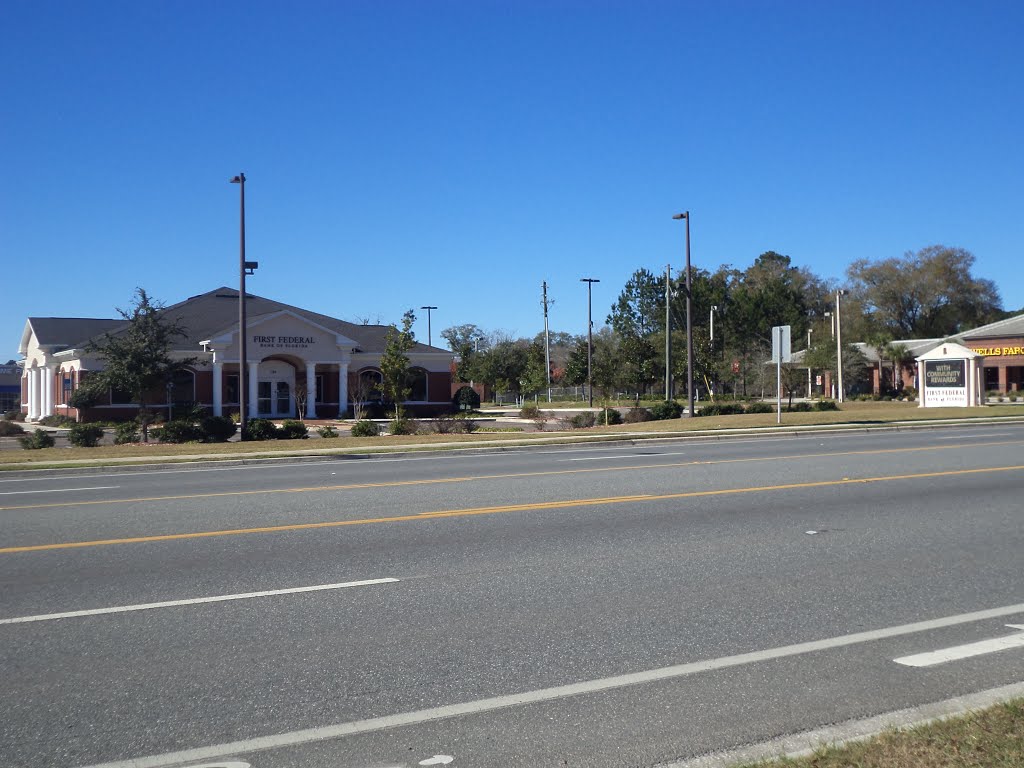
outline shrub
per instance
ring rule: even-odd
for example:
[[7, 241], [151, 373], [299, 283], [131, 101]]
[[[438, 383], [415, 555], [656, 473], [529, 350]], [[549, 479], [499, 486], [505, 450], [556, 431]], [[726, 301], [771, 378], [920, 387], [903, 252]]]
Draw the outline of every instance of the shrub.
[[458, 413], [455, 417], [457, 428], [456, 433], [470, 434], [477, 431], [480, 426], [476, 420], [471, 418], [465, 413]]
[[835, 400], [819, 400], [814, 407], [816, 411], [840, 411], [839, 407]]
[[41, 418], [38, 423], [46, 426], [62, 428], [65, 427], [71, 427], [75, 425], [76, 421], [68, 416], [57, 414], [53, 414], [48, 416]]
[[18, 423], [11, 421], [0, 421], [0, 437], [3, 437], [24, 434], [24, 430]]
[[202, 442], [204, 438], [203, 429], [187, 421], [173, 420], [156, 429], [152, 429], [151, 433], [160, 443], [177, 444], [196, 442]]
[[637, 423], [650, 421], [653, 418], [651, 413], [647, 408], [637, 407], [633, 407], [628, 410], [623, 418], [625, 423]]
[[520, 418], [535, 420], [541, 417], [541, 411], [538, 405], [534, 404], [526, 404], [522, 406], [519, 414]]
[[1017, 401], [1018, 397], [1017, 392], [1011, 391], [1008, 395], [1009, 402], [1014, 403]]
[[569, 426], [573, 429], [583, 429], [593, 427], [596, 422], [596, 413], [588, 411], [584, 412], [578, 413], [569, 418]]
[[137, 424], [134, 420], [120, 423], [115, 426], [114, 443], [119, 445], [138, 442], [140, 438]]
[[19, 410], [15, 409], [4, 412], [4, 419], [8, 421], [24, 421], [25, 417], [25, 414]]
[[231, 417], [225, 416], [205, 416], [200, 422], [200, 427], [204, 441], [218, 443], [227, 441], [237, 432], [237, 426]]
[[412, 435], [417, 433], [418, 429], [416, 422], [409, 419], [401, 418], [388, 421], [388, 433], [392, 435]]
[[24, 449], [31, 450], [53, 447], [56, 442], [54, 437], [50, 432], [39, 429], [35, 429], [31, 434], [19, 438], [19, 442]]
[[365, 437], [376, 436], [380, 433], [377, 423], [367, 420], [360, 420], [351, 426], [351, 435], [354, 437]]
[[96, 447], [103, 436], [104, 432], [102, 426], [91, 424], [77, 424], [69, 430], [68, 437], [70, 444], [77, 447]]
[[813, 410], [812, 406], [809, 402], [803, 401], [793, 403], [784, 409], [788, 412], [809, 412]]
[[743, 405], [739, 403], [711, 403], [700, 408], [696, 413], [697, 416], [717, 416], [742, 414], [744, 411]]
[[769, 403], [759, 401], [757, 402], [752, 402], [746, 405], [744, 412], [750, 414], [759, 414], [774, 413], [777, 409]]
[[261, 441], [277, 439], [278, 427], [270, 420], [257, 418], [248, 421], [243, 436], [246, 440], [253, 441]]
[[679, 418], [683, 412], [683, 406], [677, 402], [673, 400], [671, 401], [663, 401], [654, 405], [649, 409], [651, 415], [654, 420], [663, 420]]
[[607, 425], [617, 425], [623, 423], [623, 416], [617, 409], [609, 408], [605, 408], [599, 417], [599, 423]]
[[306, 426], [302, 421], [296, 420], [285, 420], [277, 431], [276, 439], [308, 439], [308, 431]]
[[317, 434], [322, 438], [333, 438], [338, 437], [338, 433], [333, 426], [328, 425], [324, 425], [317, 428]]
[[460, 411], [471, 410], [477, 410], [480, 406], [480, 397], [472, 387], [464, 386], [459, 388], [453, 397], [453, 405], [455, 409]]

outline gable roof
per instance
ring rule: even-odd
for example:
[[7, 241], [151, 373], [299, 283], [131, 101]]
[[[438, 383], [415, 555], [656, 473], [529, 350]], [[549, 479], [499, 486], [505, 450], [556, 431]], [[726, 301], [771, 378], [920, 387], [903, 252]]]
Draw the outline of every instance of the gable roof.
[[1023, 313], [956, 335], [957, 339], [973, 339], [1016, 336], [1024, 336], [1024, 313]]
[[[185, 336], [175, 340], [174, 348], [193, 351], [204, 341], [238, 325], [238, 290], [225, 287], [191, 297], [161, 310], [161, 314], [180, 323]], [[389, 325], [359, 325], [246, 292], [247, 324], [257, 323], [274, 315], [290, 313], [354, 341], [358, 352], [380, 352], [384, 350]], [[116, 335], [127, 327], [123, 319], [39, 318], [29, 318], [40, 344], [63, 347], [84, 346], [89, 340], [97, 339], [107, 333]], [[417, 342], [411, 351], [451, 354], [446, 350]]]
[[65, 349], [82, 345], [89, 339], [99, 336], [124, 324], [124, 318], [75, 318], [31, 317], [27, 319], [19, 350], [19, 354], [26, 355], [30, 335], [34, 333], [38, 346], [43, 347], [51, 347]]

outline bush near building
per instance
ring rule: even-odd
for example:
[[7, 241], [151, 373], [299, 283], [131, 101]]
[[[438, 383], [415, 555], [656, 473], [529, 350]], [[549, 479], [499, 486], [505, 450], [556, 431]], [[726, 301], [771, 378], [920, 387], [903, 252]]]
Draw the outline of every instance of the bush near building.
[[98, 445], [103, 436], [104, 432], [101, 426], [93, 424], [76, 424], [69, 430], [68, 437], [70, 444], [77, 447], [94, 447]]

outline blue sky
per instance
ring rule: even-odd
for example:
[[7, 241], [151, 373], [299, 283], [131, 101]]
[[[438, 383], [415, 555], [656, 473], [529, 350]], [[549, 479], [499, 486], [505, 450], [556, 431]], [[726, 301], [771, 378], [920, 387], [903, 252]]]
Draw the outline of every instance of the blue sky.
[[[10, 2], [0, 5], [0, 254], [4, 276], [0, 359], [14, 358], [26, 316], [113, 316], [140, 285], [167, 304], [238, 280], [238, 188], [228, 178], [246, 172], [248, 258], [261, 262], [250, 291], [341, 318], [396, 322], [406, 308], [434, 304], [434, 342], [442, 328], [463, 322], [529, 336], [541, 330], [540, 283], [550, 283], [552, 329], [583, 333], [586, 323], [586, 276], [594, 276], [594, 315], [601, 320], [633, 270], [682, 264], [684, 229], [671, 214], [691, 210], [693, 264], [712, 270], [724, 263], [744, 267], [763, 251], [776, 250], [825, 277], [838, 278], [855, 258], [881, 259], [937, 243], [966, 248], [977, 256], [976, 275], [996, 281], [1007, 309], [1024, 308], [1024, 281], [1019, 278], [1024, 237], [1023, 3], [1017, 2], [446, 2]], [[425, 315], [415, 330], [426, 341]]]

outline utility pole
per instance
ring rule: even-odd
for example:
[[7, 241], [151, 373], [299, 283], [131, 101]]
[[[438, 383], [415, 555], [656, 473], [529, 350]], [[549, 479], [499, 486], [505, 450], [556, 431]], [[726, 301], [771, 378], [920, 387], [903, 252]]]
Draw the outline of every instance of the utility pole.
[[671, 339], [671, 305], [670, 264], [666, 264], [665, 285], [666, 321], [665, 358], [666, 363], [665, 372], [665, 397], [666, 401], [671, 401], [673, 396], [672, 389], [672, 378]]
[[550, 351], [549, 336], [549, 325], [548, 314], [549, 302], [547, 294], [547, 285], [545, 280], [542, 284], [542, 301], [544, 316], [545, 354], [547, 393], [548, 404], [552, 402], [551, 385]]

